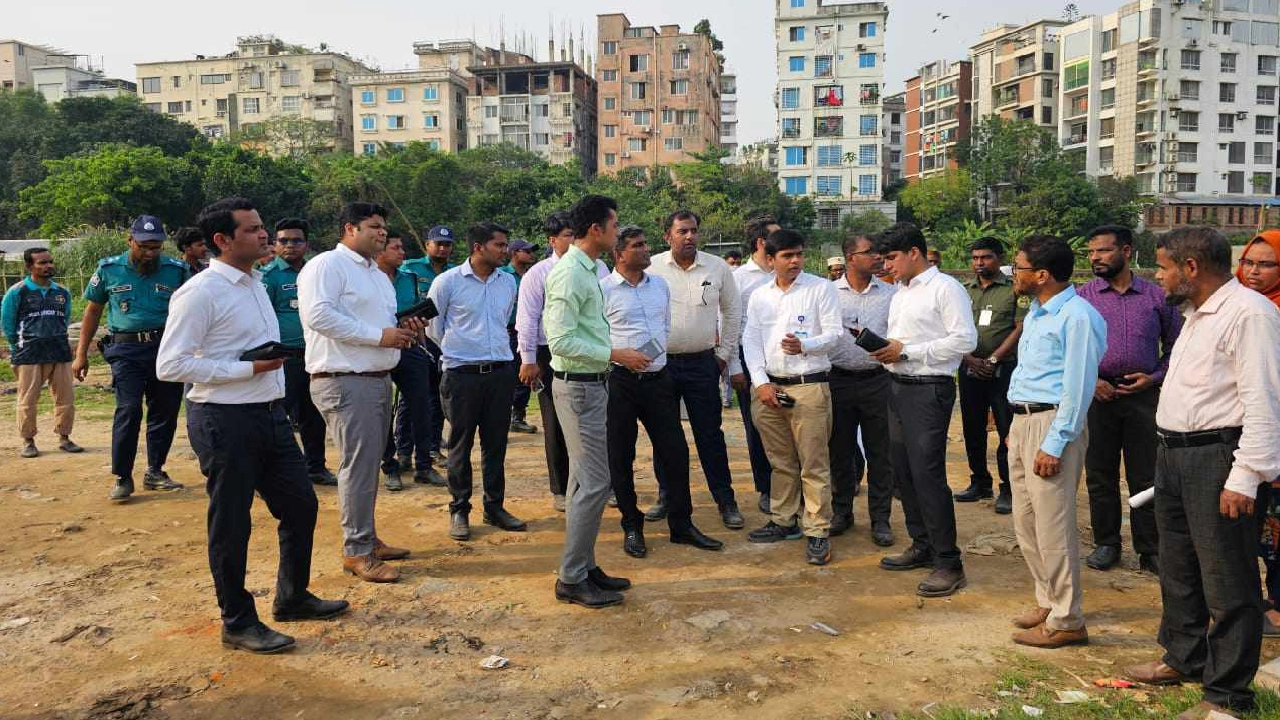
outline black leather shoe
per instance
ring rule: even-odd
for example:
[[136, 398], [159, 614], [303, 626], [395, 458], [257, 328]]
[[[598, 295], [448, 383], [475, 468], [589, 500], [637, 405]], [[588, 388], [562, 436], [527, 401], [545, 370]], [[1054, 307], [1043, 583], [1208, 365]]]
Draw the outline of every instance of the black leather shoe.
[[723, 549], [723, 542], [707, 536], [694, 526], [690, 525], [687, 529], [679, 532], [673, 532], [670, 536], [670, 542], [677, 544], [689, 545], [702, 550], [717, 551]]
[[996, 499], [994, 506], [995, 513], [1000, 514], [1012, 514], [1012, 504], [1011, 491], [1008, 489], [1002, 489]]
[[470, 539], [470, 534], [469, 519], [467, 514], [459, 512], [451, 513], [449, 532], [448, 533], [451, 538], [455, 540], [464, 541]]
[[644, 558], [647, 554], [647, 548], [642, 530], [627, 530], [624, 535], [624, 541], [623, 548], [625, 553], [630, 556], [637, 558]]
[[269, 628], [264, 624], [258, 623], [253, 626], [238, 630], [222, 629], [221, 640], [223, 647], [230, 649], [240, 649], [259, 654], [271, 654], [281, 652], [295, 647], [295, 639]]
[[954, 501], [959, 502], [975, 502], [993, 497], [993, 493], [991, 487], [981, 487], [972, 483], [966, 490], [953, 494]]
[[934, 566], [934, 558], [930, 549], [914, 544], [898, 555], [883, 557], [878, 564], [883, 570], [901, 571]]
[[402, 472], [406, 472], [412, 470], [414, 466], [412, 457], [407, 455], [398, 455], [396, 460]]
[[1087, 556], [1086, 561], [1087, 566], [1096, 570], [1106, 570], [1112, 568], [1119, 562], [1121, 554], [1120, 547], [1116, 545], [1098, 545], [1094, 551]]
[[557, 580], [555, 586], [555, 597], [561, 602], [576, 604], [587, 608], [596, 609], [623, 603], [624, 597], [620, 592], [601, 589], [588, 579], [584, 579], [582, 582], [570, 585]]
[[662, 520], [666, 518], [668, 513], [665, 496], [659, 495], [657, 500], [645, 513], [645, 521], [654, 522]]
[[891, 546], [895, 543], [895, 539], [889, 523], [885, 521], [873, 521], [872, 525], [871, 536], [873, 541], [877, 546], [886, 547]]
[[314, 485], [325, 486], [336, 486], [338, 481], [335, 475], [327, 469], [320, 470], [322, 471], [307, 474], [309, 478]]
[[526, 523], [500, 507], [491, 511], [486, 511], [483, 516], [483, 523], [493, 526], [505, 531], [514, 532], [521, 532], [525, 531], [527, 527]]
[[335, 617], [347, 611], [350, 604], [344, 600], [323, 600], [307, 592], [303, 599], [283, 607], [273, 607], [273, 618], [278, 622], [286, 622], [312, 620], [323, 620]]
[[1159, 558], [1158, 554], [1139, 554], [1139, 566], [1140, 570], [1159, 576]]
[[424, 469], [420, 469], [415, 472], [413, 479], [415, 483], [428, 485], [442, 487], [447, 485], [447, 481], [438, 473], [434, 467], [429, 467]]
[[614, 577], [607, 575], [601, 568], [597, 567], [588, 571], [588, 580], [600, 589], [610, 591], [622, 591], [631, 588], [632, 584], [629, 579], [621, 577]]
[[949, 569], [937, 568], [918, 585], [917, 594], [923, 597], [941, 597], [950, 596], [967, 585], [967, 580], [962, 568]]
[[838, 536], [854, 527], [854, 519], [851, 513], [835, 513], [832, 518], [829, 532], [830, 536]]
[[181, 490], [185, 487], [180, 483], [173, 481], [169, 475], [162, 470], [148, 469], [144, 475], [143, 484], [146, 489], [156, 491], [172, 491]]
[[760, 512], [766, 515], [770, 514], [770, 496], [766, 493], [760, 493], [758, 503], [758, 508]]
[[394, 492], [402, 491], [404, 487], [400, 471], [398, 469], [385, 475], [384, 486], [386, 490]]
[[725, 527], [729, 529], [742, 529], [745, 525], [745, 520], [740, 511], [735, 501], [730, 500], [719, 506], [719, 510]]
[[123, 503], [127, 501], [135, 491], [134, 480], [131, 478], [117, 478], [114, 486], [109, 495], [110, 500], [117, 503]]

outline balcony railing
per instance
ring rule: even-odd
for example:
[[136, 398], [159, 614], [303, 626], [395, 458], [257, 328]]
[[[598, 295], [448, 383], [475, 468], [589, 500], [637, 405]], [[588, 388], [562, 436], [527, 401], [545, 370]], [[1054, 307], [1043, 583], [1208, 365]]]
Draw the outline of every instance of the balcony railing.
[[1087, 133], [1080, 133], [1071, 135], [1064, 139], [1062, 145], [1073, 145], [1086, 143], [1088, 139]]

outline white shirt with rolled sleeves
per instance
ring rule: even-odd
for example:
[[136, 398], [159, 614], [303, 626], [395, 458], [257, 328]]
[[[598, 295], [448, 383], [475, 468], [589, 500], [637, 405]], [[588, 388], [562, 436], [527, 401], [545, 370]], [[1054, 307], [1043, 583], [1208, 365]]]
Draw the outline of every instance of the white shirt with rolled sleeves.
[[[755, 263], [754, 258], [748, 258], [742, 265], [733, 270], [734, 281], [737, 286], [741, 297], [740, 310], [741, 319], [740, 324], [739, 339], [745, 329], [747, 318], [747, 310], [750, 296], [759, 287], [771, 281], [774, 277], [774, 273], [761, 267]], [[745, 370], [740, 360], [739, 356], [736, 352], [731, 359], [728, 369], [728, 375], [742, 374]]]
[[[743, 337], [743, 351], [753, 386], [757, 387], [769, 382], [769, 374], [778, 377], [796, 376], [830, 371], [831, 365], [829, 356], [844, 330], [836, 291], [830, 281], [802, 272], [785, 292], [778, 287], [776, 280], [761, 286], [752, 293], [747, 311], [747, 323]], [[780, 343], [789, 332], [800, 339], [802, 351], [800, 355], [785, 354]]]
[[604, 303], [604, 313], [610, 327], [611, 344], [617, 349], [641, 349], [653, 340], [663, 351], [655, 356], [643, 372], [656, 372], [665, 367], [667, 360], [665, 350], [670, 329], [670, 291], [663, 278], [646, 273], [639, 284], [634, 286], [615, 270], [600, 282]]
[[932, 267], [912, 279], [909, 284], [899, 283], [890, 305], [887, 337], [901, 342], [908, 359], [887, 366], [895, 374], [917, 376], [955, 376], [964, 356], [976, 349], [978, 337], [969, 296], [963, 285], [953, 278]]
[[[545, 304], [545, 285], [547, 277], [561, 256], [554, 254], [535, 264], [520, 280], [515, 324], [517, 335], [517, 355], [520, 363], [531, 365], [537, 363], [536, 356], [538, 346], [547, 344], [542, 318]], [[596, 259], [597, 273], [601, 280], [609, 275], [609, 270], [602, 260]]]
[[193, 384], [186, 397], [193, 402], [227, 404], [263, 403], [283, 398], [285, 393], [283, 369], [254, 374], [252, 362], [238, 359], [248, 349], [280, 339], [278, 322], [258, 271], [245, 273], [215, 258], [205, 272], [199, 273], [174, 292], [169, 305], [169, 319], [158, 349], [156, 372], [159, 380]]
[[378, 372], [391, 370], [399, 363], [400, 349], [380, 347], [383, 329], [397, 326], [395, 293], [389, 278], [370, 260], [341, 243], [333, 250], [322, 253], [306, 263], [298, 277], [298, 300], [305, 344], [305, 367], [308, 373], [327, 372]]
[[742, 307], [732, 268], [721, 258], [698, 250], [694, 263], [688, 269], [680, 268], [671, 252], [667, 251], [654, 257], [648, 272], [666, 280], [671, 294], [671, 313], [672, 321], [668, 351], [675, 354], [693, 353], [713, 349], [717, 358], [727, 364], [731, 363], [737, 354], [739, 339], [735, 333], [730, 332], [727, 337], [720, 334], [719, 327], [732, 328], [740, 327]]
[[1236, 427], [1244, 428], [1224, 488], [1254, 499], [1259, 484], [1272, 481], [1280, 475], [1280, 311], [1264, 295], [1247, 288], [1233, 278], [1198, 308], [1185, 310], [1186, 321], [1172, 351], [1169, 368], [1160, 393], [1156, 419], [1157, 427], [1168, 432], [1193, 432]]

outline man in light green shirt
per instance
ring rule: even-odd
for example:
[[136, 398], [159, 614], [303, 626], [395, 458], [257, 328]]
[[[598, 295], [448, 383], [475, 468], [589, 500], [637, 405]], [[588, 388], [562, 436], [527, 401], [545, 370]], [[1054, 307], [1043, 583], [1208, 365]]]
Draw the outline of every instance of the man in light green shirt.
[[558, 600], [596, 609], [623, 602], [621, 591], [630, 587], [630, 580], [608, 576], [595, 564], [594, 549], [604, 508], [611, 491], [607, 457], [606, 428], [608, 398], [605, 382], [610, 361], [638, 372], [646, 368], [652, 359], [634, 349], [613, 349], [595, 264], [597, 257], [614, 246], [618, 230], [616, 201], [603, 196], [586, 195], [569, 211], [576, 240], [548, 276], [545, 286], [544, 328], [552, 358], [554, 402], [565, 438], [569, 462], [569, 475], [566, 493], [566, 522], [565, 545], [555, 592]]

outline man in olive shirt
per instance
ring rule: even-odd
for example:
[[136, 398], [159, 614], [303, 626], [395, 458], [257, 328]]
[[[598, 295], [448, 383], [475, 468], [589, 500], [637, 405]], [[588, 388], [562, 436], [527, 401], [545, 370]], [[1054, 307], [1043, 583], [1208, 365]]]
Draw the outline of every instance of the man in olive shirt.
[[555, 592], [558, 600], [596, 609], [620, 603], [624, 599], [620, 591], [630, 587], [630, 580], [607, 576], [595, 563], [594, 550], [603, 511], [611, 492], [606, 436], [608, 395], [605, 383], [610, 361], [637, 372], [649, 365], [651, 359], [634, 349], [613, 349], [595, 262], [602, 253], [614, 247], [618, 230], [616, 202], [608, 197], [587, 194], [569, 212], [576, 240], [546, 278], [543, 324], [552, 358], [553, 396], [568, 452], [569, 476], [566, 491], [566, 518], [565, 545]]
[[953, 496], [956, 502], [972, 502], [992, 497], [993, 480], [987, 464], [988, 429], [988, 410], [994, 418], [999, 437], [996, 453], [1000, 490], [994, 510], [1001, 515], [1012, 512], [1007, 441], [1012, 421], [1012, 415], [1007, 398], [1009, 383], [1016, 361], [1016, 351], [1027, 303], [1016, 296], [1011, 280], [1001, 270], [1005, 250], [1001, 241], [993, 237], [983, 237], [971, 245], [971, 259], [976, 278], [965, 285], [970, 296], [978, 338], [977, 349], [964, 357], [959, 372], [959, 394], [965, 447], [971, 474], [971, 485]]

